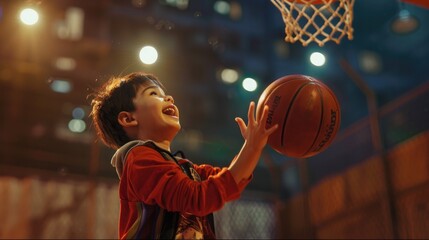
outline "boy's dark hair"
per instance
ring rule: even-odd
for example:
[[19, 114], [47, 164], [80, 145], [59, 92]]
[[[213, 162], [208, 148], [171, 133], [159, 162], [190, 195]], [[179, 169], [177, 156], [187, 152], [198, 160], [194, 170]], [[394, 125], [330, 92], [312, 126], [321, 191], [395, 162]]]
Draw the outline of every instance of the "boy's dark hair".
[[95, 128], [97, 134], [104, 144], [114, 149], [117, 149], [126, 143], [134, 139], [129, 138], [122, 127], [118, 122], [118, 114], [122, 111], [134, 111], [135, 107], [133, 101], [139, 88], [145, 85], [154, 84], [164, 89], [163, 85], [159, 81], [154, 75], [141, 72], [135, 72], [122, 77], [112, 77], [105, 83], [97, 91], [92, 94], [93, 98], [91, 102], [92, 110], [90, 115], [92, 118]]

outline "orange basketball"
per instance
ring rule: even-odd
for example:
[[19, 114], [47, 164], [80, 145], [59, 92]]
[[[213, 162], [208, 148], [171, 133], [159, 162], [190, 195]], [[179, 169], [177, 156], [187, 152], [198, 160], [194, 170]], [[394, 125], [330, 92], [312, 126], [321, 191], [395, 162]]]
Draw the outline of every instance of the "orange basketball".
[[305, 158], [313, 156], [323, 151], [330, 145], [336, 134], [340, 125], [340, 107], [337, 99], [333, 92], [324, 84], [313, 77], [301, 75], [289, 75], [278, 79], [273, 82], [264, 90], [259, 99], [257, 106], [257, 115], [260, 117], [262, 106], [268, 105], [270, 109], [266, 123], [266, 129], [278, 123], [278, 129], [268, 138], [268, 143], [273, 149], [282, 154], [290, 157], [301, 158]]

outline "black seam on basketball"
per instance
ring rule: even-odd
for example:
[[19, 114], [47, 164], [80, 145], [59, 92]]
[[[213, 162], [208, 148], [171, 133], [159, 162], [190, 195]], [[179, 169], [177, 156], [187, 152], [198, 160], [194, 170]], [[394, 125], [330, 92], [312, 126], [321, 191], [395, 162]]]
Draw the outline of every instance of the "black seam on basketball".
[[[262, 104], [262, 107], [267, 104], [268, 101], [276, 90], [280, 87], [281, 87], [281, 84], [270, 90], [269, 92], [266, 96]], [[298, 78], [295, 79], [291, 79], [287, 82], [298, 80], [302, 80]], [[267, 121], [264, 123], [267, 124], [268, 118]]]
[[319, 85], [317, 85], [317, 90], [319, 93], [321, 104], [321, 114], [319, 119], [320, 119], [319, 125], [316, 137], [314, 139], [312, 144], [308, 150], [303, 154], [303, 156], [307, 155], [314, 146], [316, 142], [316, 141], [321, 133], [322, 124], [323, 122], [324, 110], [324, 104], [323, 99], [322, 92]]
[[300, 86], [298, 90], [296, 92], [291, 101], [285, 114], [285, 115], [282, 127], [281, 142], [281, 146], [284, 146], [284, 135], [285, 127], [290, 110], [297, 96], [302, 90], [306, 85], [311, 84], [315, 84], [312, 82], [307, 82]]

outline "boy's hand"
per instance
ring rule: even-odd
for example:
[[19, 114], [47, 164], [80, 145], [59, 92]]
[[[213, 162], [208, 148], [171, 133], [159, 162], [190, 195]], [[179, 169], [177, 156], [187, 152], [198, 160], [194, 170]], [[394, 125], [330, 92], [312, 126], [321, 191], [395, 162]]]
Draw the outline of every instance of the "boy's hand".
[[255, 103], [252, 101], [250, 104], [248, 112], [248, 124], [246, 125], [242, 118], [237, 117], [235, 120], [239, 126], [242, 135], [245, 141], [240, 151], [229, 167], [229, 169], [234, 179], [237, 184], [244, 180], [249, 178], [253, 172], [255, 168], [260, 157], [260, 155], [268, 140], [268, 137], [276, 130], [278, 126], [277, 124], [273, 126], [268, 129], [265, 129], [266, 121], [267, 120], [269, 107], [268, 106], [264, 106], [261, 116], [257, 119], [255, 119]]
[[268, 115], [269, 107], [266, 105], [264, 106], [263, 111], [259, 119], [255, 119], [255, 103], [252, 101], [249, 106], [248, 115], [248, 122], [247, 126], [242, 118], [236, 117], [235, 119], [240, 129], [242, 135], [248, 145], [256, 150], [262, 150], [266, 144], [268, 140], [269, 135], [273, 133], [277, 129], [278, 125], [277, 124], [273, 126], [268, 129], [265, 129], [265, 123], [267, 119]]

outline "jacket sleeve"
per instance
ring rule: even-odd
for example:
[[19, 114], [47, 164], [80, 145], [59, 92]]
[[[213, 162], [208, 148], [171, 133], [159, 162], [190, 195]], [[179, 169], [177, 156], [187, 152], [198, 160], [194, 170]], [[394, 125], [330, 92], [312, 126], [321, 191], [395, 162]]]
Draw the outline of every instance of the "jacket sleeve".
[[235, 182], [231, 174], [227, 168], [215, 170], [216, 174], [210, 176], [201, 182], [193, 181], [187, 177], [176, 163], [163, 159], [159, 152], [145, 146], [138, 146], [131, 150], [126, 160], [121, 180], [121, 197], [126, 197], [128, 201], [140, 201], [152, 205], [156, 204], [169, 211], [186, 212], [199, 216], [203, 216], [220, 209], [228, 201], [234, 200], [240, 193], [240, 188]]
[[[223, 168], [215, 167], [205, 164], [199, 165], [193, 164], [194, 168], [199, 174], [203, 180], [208, 178], [209, 176], [218, 174], [222, 169]], [[240, 197], [240, 194], [250, 182], [252, 180], [253, 176], [253, 174], [247, 179], [242, 181], [238, 184], [239, 192], [236, 193], [238, 194], [232, 198], [236, 199]]]

